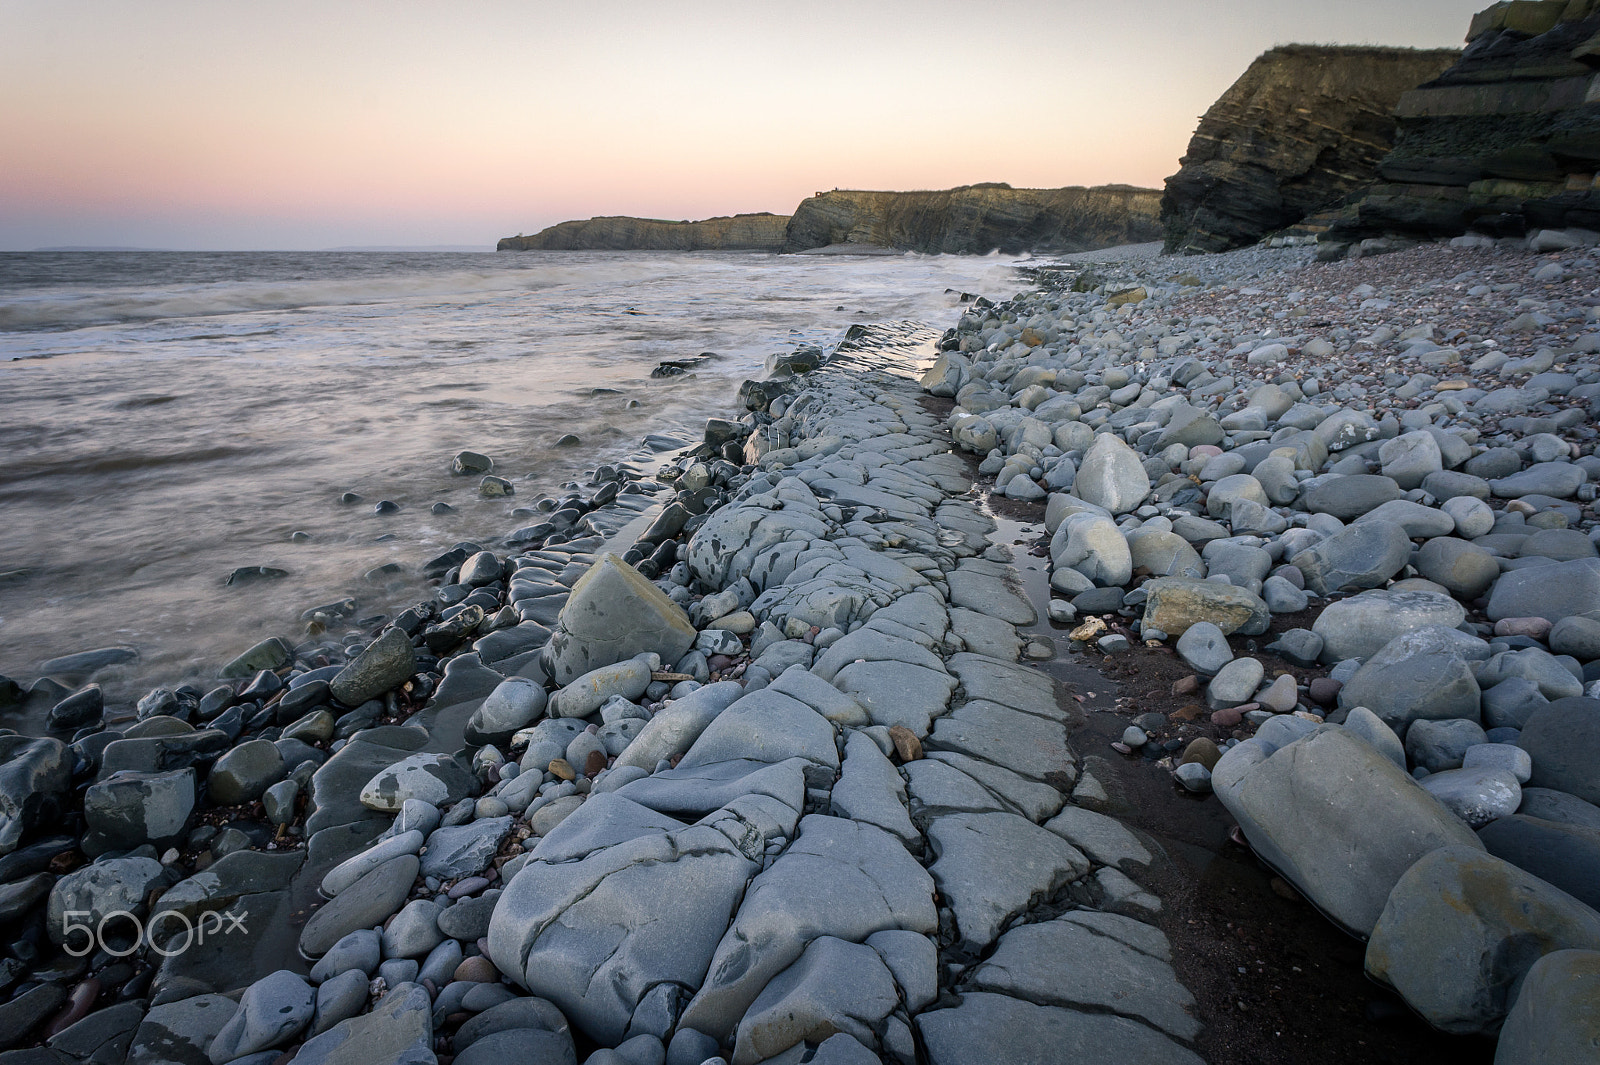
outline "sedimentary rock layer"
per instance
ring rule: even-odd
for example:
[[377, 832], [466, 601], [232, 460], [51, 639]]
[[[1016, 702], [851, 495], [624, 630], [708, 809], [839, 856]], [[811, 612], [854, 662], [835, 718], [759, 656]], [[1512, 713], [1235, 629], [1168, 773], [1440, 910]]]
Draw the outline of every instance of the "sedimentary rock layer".
[[1253, 243], [1264, 235], [1296, 223], [1314, 211], [1338, 204], [1352, 189], [1375, 178], [1377, 164], [1392, 145], [1395, 126], [1392, 111], [1404, 92], [1443, 72], [1460, 53], [1451, 50], [1417, 51], [1412, 49], [1325, 47], [1294, 45], [1264, 52], [1203, 116], [1175, 175], [1168, 177], [1160, 211], [1167, 251], [1216, 252]]
[[1158, 239], [1158, 191], [1119, 185], [1049, 189], [1019, 189], [995, 182], [938, 191], [899, 192], [836, 190], [807, 198], [796, 209], [788, 225], [785, 249], [795, 251], [841, 244], [864, 244], [930, 253], [965, 254], [1036, 251], [1076, 252]]

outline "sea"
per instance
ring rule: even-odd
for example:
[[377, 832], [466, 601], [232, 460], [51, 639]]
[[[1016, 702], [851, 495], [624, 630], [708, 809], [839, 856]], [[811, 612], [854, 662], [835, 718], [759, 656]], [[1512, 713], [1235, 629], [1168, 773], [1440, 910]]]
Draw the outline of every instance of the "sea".
[[[510, 514], [602, 462], [639, 460], [647, 433], [697, 438], [707, 417], [732, 413], [738, 383], [761, 374], [767, 357], [806, 344], [833, 345], [853, 323], [954, 324], [963, 292], [1005, 298], [1022, 288], [1015, 258], [726, 253], [0, 252], [0, 674], [26, 685], [52, 657], [111, 646], [134, 648], [137, 658], [96, 673], [109, 705], [130, 704], [152, 686], [212, 682], [220, 665], [264, 637], [303, 635], [305, 609], [353, 595], [363, 616], [390, 613], [429, 595], [419, 564], [462, 540], [491, 544], [524, 521]], [[476, 478], [452, 475], [451, 458], [464, 448], [489, 455], [516, 495], [481, 499]], [[44, 715], [1, 710], [0, 725], [37, 733]], [[227, 584], [241, 566], [282, 571], [277, 579]], [[652, 377], [659, 364], [704, 356], [685, 374]], [[392, 515], [374, 512], [380, 499], [400, 505]]]

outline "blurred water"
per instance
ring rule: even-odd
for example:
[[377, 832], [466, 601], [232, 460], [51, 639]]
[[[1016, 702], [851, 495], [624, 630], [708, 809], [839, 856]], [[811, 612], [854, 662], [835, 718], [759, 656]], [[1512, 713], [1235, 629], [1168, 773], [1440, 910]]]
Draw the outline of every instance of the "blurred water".
[[[131, 701], [153, 684], [211, 677], [222, 662], [264, 636], [295, 633], [302, 609], [353, 593], [365, 614], [386, 612], [423, 594], [417, 564], [462, 539], [493, 539], [523, 523], [509, 514], [595, 463], [635, 455], [643, 434], [729, 412], [737, 383], [798, 342], [831, 343], [853, 322], [914, 321], [949, 326], [961, 291], [1007, 296], [1020, 286], [1009, 259], [993, 257], [859, 257], [641, 253], [127, 253], [0, 253], [0, 673], [27, 681], [52, 656], [119, 643], [139, 649], [139, 660], [101, 675], [112, 701]], [[479, 500], [476, 479], [450, 476], [450, 457], [463, 447], [487, 453], [518, 489], [511, 500]], [[648, 375], [659, 362], [704, 352], [718, 355], [691, 375], [657, 382]], [[248, 564], [288, 570], [284, 579], [229, 588], [226, 574]], [[362, 573], [393, 561], [407, 574], [383, 588], [362, 581]], [[399, 514], [374, 515], [378, 498], [399, 502]], [[581, 438], [579, 447], [550, 447], [565, 432]], [[431, 515], [436, 500], [456, 505], [455, 515]], [[363, 504], [339, 504], [346, 490], [362, 494]]]

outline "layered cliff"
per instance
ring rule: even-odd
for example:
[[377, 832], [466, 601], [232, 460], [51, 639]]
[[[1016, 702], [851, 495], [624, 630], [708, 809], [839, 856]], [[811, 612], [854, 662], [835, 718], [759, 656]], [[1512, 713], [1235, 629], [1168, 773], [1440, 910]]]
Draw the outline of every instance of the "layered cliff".
[[614, 216], [564, 222], [531, 235], [502, 238], [496, 246], [501, 251], [548, 250], [635, 250], [692, 251], [714, 250], [779, 251], [784, 245], [788, 217], [769, 213], [756, 213], [711, 218], [699, 221], [673, 221]]
[[1124, 186], [1070, 187], [1051, 189], [1018, 189], [999, 183], [965, 186], [943, 191], [894, 192], [843, 190], [821, 193], [802, 201], [789, 221], [785, 249], [795, 251], [845, 244], [871, 245], [925, 253], [984, 254], [997, 250], [1011, 255], [1027, 251], [1068, 253], [1159, 239], [1159, 191]]
[[1167, 252], [1215, 252], [1250, 244], [1319, 210], [1338, 204], [1356, 187], [1375, 178], [1378, 161], [1392, 148], [1396, 125], [1391, 113], [1404, 92], [1442, 73], [1461, 54], [1451, 50], [1424, 51], [1390, 48], [1295, 46], [1276, 48], [1260, 56], [1204, 115], [1175, 174], [1167, 180], [1161, 212]]
[[1519, 235], [1532, 228], [1600, 227], [1600, 191], [1595, 186], [1600, 154], [1600, 0], [1521, 0], [1495, 5], [1474, 17], [1461, 59], [1435, 79], [1403, 95], [1397, 105], [1398, 129], [1394, 149], [1380, 163], [1381, 182], [1348, 207], [1329, 239], [1352, 240], [1386, 231], [1436, 236], [1460, 234], [1469, 229], [1496, 236]]

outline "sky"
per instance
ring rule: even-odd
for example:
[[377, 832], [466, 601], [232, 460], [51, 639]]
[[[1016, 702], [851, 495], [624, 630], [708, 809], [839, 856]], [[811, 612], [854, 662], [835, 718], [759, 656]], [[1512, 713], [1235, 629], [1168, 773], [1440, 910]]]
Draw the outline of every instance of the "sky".
[[760, 210], [788, 214], [802, 198], [824, 188], [927, 189], [994, 180], [1033, 188], [1121, 182], [1157, 188], [1175, 170], [1198, 118], [1262, 50], [1289, 42], [1459, 47], [1473, 12], [1489, 0], [952, 0], [687, 0], [457, 0], [453, 2], [0, 0], [0, 251], [80, 245], [208, 249], [307, 249], [355, 245], [482, 245], [568, 219], [613, 214], [685, 219]]

